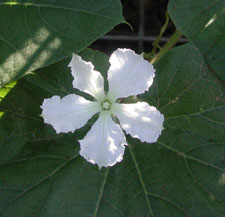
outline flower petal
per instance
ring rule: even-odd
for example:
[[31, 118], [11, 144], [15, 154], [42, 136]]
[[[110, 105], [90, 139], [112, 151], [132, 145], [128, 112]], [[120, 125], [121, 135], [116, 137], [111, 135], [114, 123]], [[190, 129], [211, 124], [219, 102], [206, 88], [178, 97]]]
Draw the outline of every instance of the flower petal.
[[75, 54], [73, 54], [72, 59], [68, 66], [71, 67], [71, 72], [74, 78], [73, 85], [73, 87], [85, 92], [91, 95], [97, 99], [98, 100], [100, 100], [105, 96], [104, 91], [104, 80], [102, 76], [99, 72], [94, 70], [94, 67], [91, 62], [87, 62], [83, 60], [82, 59], [81, 57]]
[[56, 133], [61, 133], [74, 132], [75, 130], [80, 128], [85, 125], [88, 120], [96, 113], [100, 111], [100, 104], [97, 102], [92, 102], [87, 100], [80, 96], [74, 94], [70, 94], [62, 98], [62, 99], [58, 96], [54, 96], [48, 99], [44, 99], [42, 106], [41, 105], [42, 111], [42, 117], [44, 118], [44, 122], [49, 124], [53, 126], [53, 127], [56, 131]]
[[135, 54], [135, 52], [129, 49], [118, 49], [114, 51], [109, 60], [111, 65], [108, 72], [108, 77], [109, 89], [108, 96], [112, 101], [118, 98], [122, 98], [143, 93], [152, 85], [155, 71], [152, 64], [147, 61], [140, 55]]
[[140, 139], [142, 142], [146, 142], [151, 143], [156, 142], [163, 129], [163, 125], [164, 117], [155, 107], [151, 106], [150, 106], [145, 102], [137, 102], [139, 103], [131, 104], [116, 104], [118, 103], [113, 104], [113, 106], [112, 110], [119, 120], [122, 128], [133, 137], [136, 138]]
[[84, 139], [79, 141], [81, 149], [79, 154], [84, 157], [88, 161], [99, 166], [99, 168], [103, 167], [112, 166], [123, 159], [124, 149], [125, 151], [126, 140], [123, 132], [119, 125], [114, 122], [113, 121], [109, 112], [101, 112], [99, 118], [84, 138]]

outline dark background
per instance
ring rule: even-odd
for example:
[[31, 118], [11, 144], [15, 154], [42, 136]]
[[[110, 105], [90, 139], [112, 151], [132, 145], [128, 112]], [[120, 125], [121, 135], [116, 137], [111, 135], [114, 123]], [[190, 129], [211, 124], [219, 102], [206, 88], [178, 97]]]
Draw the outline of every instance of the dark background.
[[[116, 27], [110, 32], [105, 36], [96, 41], [91, 47], [91, 48], [99, 50], [109, 55], [118, 48], [130, 48], [139, 53], [146, 52], [146, 53], [151, 51], [153, 46], [152, 45], [159, 33], [161, 28], [164, 24], [166, 20], [165, 12], [167, 11], [168, 0], [122, 0], [121, 2], [123, 6], [123, 14], [126, 21], [132, 26], [133, 31], [130, 26], [126, 24], [121, 24]], [[175, 31], [175, 28], [173, 24], [170, 20], [166, 30], [163, 35], [160, 45], [163, 46], [163, 45]], [[186, 39], [181, 39], [180, 45], [181, 43]], [[145, 39], [142, 39], [144, 35]]]

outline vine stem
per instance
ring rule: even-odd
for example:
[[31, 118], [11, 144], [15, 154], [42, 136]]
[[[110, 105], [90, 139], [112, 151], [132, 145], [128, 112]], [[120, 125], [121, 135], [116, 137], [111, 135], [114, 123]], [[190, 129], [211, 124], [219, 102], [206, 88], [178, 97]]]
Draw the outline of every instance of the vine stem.
[[156, 51], [158, 47], [159, 48], [161, 49], [159, 45], [161, 38], [166, 30], [169, 23], [169, 16], [167, 11], [166, 10], [165, 16], [166, 20], [160, 31], [160, 32], [156, 40], [152, 45], [154, 46], [151, 53], [153, 54], [154, 57], [156, 55]]
[[150, 59], [150, 63], [153, 64], [159, 61], [160, 58], [161, 60], [162, 56], [163, 56], [172, 48], [173, 48], [182, 36], [182, 33], [178, 31], [176, 31], [170, 38], [169, 40], [162, 48], [152, 59], [151, 61]]

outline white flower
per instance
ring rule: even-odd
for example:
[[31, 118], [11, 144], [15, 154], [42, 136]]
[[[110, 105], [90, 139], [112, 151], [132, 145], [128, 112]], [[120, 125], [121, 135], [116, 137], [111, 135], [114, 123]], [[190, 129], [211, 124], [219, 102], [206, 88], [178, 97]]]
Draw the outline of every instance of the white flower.
[[[58, 96], [54, 96], [49, 99], [44, 100], [42, 106], [42, 115], [45, 123], [51, 124], [57, 133], [64, 133], [73, 132], [77, 129], [83, 127], [94, 114], [99, 113], [99, 117], [83, 140], [79, 140], [81, 149], [79, 154], [88, 161], [101, 167], [112, 166], [123, 159], [124, 151], [127, 144], [125, 136], [122, 129], [135, 138], [139, 139], [143, 142], [151, 143], [156, 142], [163, 128], [164, 116], [154, 107], [149, 105], [145, 102], [140, 102], [133, 104], [119, 104], [118, 99], [143, 93], [152, 85], [155, 71], [152, 65], [141, 56], [136, 54], [131, 49], [117, 49], [111, 56], [109, 61], [111, 65], [108, 72], [108, 77], [109, 91], [105, 95], [104, 86], [104, 81], [102, 76], [99, 72], [94, 70], [92, 63], [83, 61], [80, 56], [74, 54], [69, 65], [71, 68], [74, 79], [73, 83], [73, 87], [92, 95], [97, 101], [89, 101], [75, 94], [71, 94], [64, 97], [62, 99]], [[112, 116], [117, 117], [119, 124], [112, 120]]]

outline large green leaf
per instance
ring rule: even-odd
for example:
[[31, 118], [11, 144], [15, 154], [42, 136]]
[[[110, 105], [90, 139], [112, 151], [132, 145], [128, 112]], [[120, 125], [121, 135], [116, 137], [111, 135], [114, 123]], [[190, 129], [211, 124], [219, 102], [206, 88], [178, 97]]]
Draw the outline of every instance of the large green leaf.
[[184, 35], [191, 39], [193, 41], [197, 48], [199, 48], [202, 53], [206, 58], [211, 67], [216, 71], [221, 78], [225, 81], [225, 74], [224, 70], [225, 66], [225, 1], [223, 0], [170, 0], [168, 5], [169, 13], [173, 21], [178, 29], [184, 33]]
[[14, 1], [4, 0], [0, 0], [0, 77], [0, 87], [10, 81], [17, 79], [26, 73], [36, 69], [56, 62], [66, 57], [70, 56], [72, 52], [78, 52], [85, 48], [95, 40], [109, 31], [116, 25], [124, 21], [122, 14], [121, 4], [119, 0], [70, 0], [66, 1], [44, 0], [32, 1], [34, 0], [18, 0]]
[[[0, 104], [0, 170], [0, 217], [19, 216], [64, 217], [107, 217], [184, 217], [188, 216], [197, 217], [223, 217], [225, 212], [225, 163], [225, 130], [224, 113], [225, 109], [224, 92], [224, 87], [207, 65], [200, 53], [191, 43], [187, 45], [178, 47], [162, 58], [156, 66], [157, 72], [153, 87], [145, 94], [141, 98], [156, 106], [166, 117], [164, 125], [165, 129], [158, 142], [154, 144], [142, 144], [138, 140], [127, 137], [130, 146], [126, 148], [124, 160], [113, 167], [98, 170], [97, 166], [87, 162], [78, 155], [79, 147], [77, 140], [82, 138], [88, 130], [94, 120], [89, 121], [88, 125], [72, 134], [56, 134], [51, 126], [45, 125], [39, 116], [41, 112], [40, 107], [44, 98], [50, 97], [56, 94], [62, 96], [75, 91], [72, 87], [72, 77], [67, 67], [69, 59], [40, 70], [34, 74], [26, 76], [15, 84], [8, 86], [1, 90], [2, 100]], [[82, 54], [83, 58], [93, 61], [97, 70], [101, 70], [105, 76], [108, 66], [108, 59], [101, 53], [88, 50]]]

